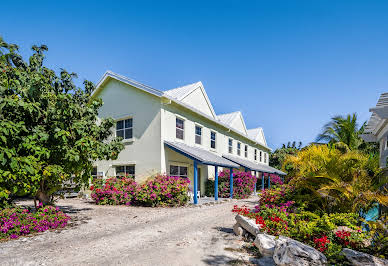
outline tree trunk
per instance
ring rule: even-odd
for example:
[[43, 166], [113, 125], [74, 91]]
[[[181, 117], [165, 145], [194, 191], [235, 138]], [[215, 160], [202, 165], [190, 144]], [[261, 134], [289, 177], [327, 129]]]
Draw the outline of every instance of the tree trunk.
[[36, 195], [36, 197], [39, 201], [41, 203], [44, 205], [50, 204], [51, 203], [50, 196], [45, 193], [46, 192], [38, 191]]

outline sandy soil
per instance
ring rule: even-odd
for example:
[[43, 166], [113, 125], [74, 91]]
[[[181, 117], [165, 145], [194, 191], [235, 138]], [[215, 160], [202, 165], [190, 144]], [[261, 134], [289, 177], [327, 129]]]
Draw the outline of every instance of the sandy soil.
[[230, 212], [234, 204], [243, 205], [251, 205], [255, 199], [229, 202], [212, 206], [172, 208], [152, 208], [117, 206], [97, 206], [82, 199], [66, 199], [58, 202], [58, 206], [72, 216], [72, 226], [62, 231], [51, 231], [30, 237], [26, 237], [11, 241], [0, 243], [0, 265], [210, 265], [223, 265], [248, 259], [245, 253], [235, 252], [245, 244], [233, 234], [232, 227], [235, 222], [234, 215]]

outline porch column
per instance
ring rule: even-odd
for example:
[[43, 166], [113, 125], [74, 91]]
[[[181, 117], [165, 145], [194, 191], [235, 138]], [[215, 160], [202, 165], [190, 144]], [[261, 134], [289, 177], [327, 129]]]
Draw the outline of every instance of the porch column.
[[271, 179], [270, 174], [268, 174], [268, 188], [270, 188], [270, 181]]
[[257, 195], [256, 189], [257, 183], [257, 171], [254, 171], [254, 175], [256, 178], [255, 184], [254, 187], [254, 194]]
[[215, 201], [219, 200], [218, 199], [218, 166], [215, 166], [215, 180], [214, 185]]
[[265, 180], [264, 181], [265, 175], [264, 177], [264, 172], [262, 172], [262, 190], [264, 190]]
[[195, 159], [193, 164], [194, 168], [194, 194], [193, 201], [194, 199], [194, 204], [198, 204], [197, 192], [198, 190], [197, 186], [198, 180], [197, 181], [198, 177], [198, 173], [197, 162]]
[[230, 168], [230, 198], [233, 198], [233, 168]]

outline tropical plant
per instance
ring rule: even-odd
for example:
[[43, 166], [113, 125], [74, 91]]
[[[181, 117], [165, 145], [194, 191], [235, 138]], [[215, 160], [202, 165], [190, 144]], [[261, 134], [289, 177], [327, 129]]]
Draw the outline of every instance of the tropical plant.
[[285, 158], [289, 155], [295, 155], [302, 147], [302, 142], [298, 142], [298, 146], [294, 140], [292, 143], [288, 141], [287, 145], [283, 144], [281, 148], [276, 149], [275, 151], [270, 154], [269, 158], [269, 162], [271, 166], [279, 169], [283, 168], [287, 171], [286, 172], [290, 171], [292, 166], [287, 164], [284, 168], [283, 165]]
[[33, 53], [28, 62], [24, 61], [16, 45], [9, 44], [0, 38], [0, 204], [19, 194], [30, 193], [37, 199], [45, 204], [52, 201], [54, 195], [64, 188], [64, 184], [88, 184], [93, 161], [104, 159], [115, 159], [124, 146], [119, 139], [108, 140], [114, 123], [113, 119], [98, 119], [98, 110], [103, 104], [101, 99], [91, 98], [91, 94], [95, 87], [90, 81], [84, 81], [84, 89], [76, 87], [73, 80], [77, 75], [61, 69], [59, 76], [52, 70], [43, 66], [44, 52], [48, 50], [45, 45], [32, 47]]
[[[381, 184], [387, 181], [386, 177], [382, 177], [382, 172], [377, 166], [371, 167], [370, 157], [363, 153], [358, 151], [351, 151], [343, 153], [332, 145], [312, 145], [300, 151], [297, 155], [287, 157], [284, 163], [292, 164], [295, 170], [292, 173], [294, 177], [291, 182], [299, 192], [299, 197], [310, 206], [310, 209], [320, 209], [328, 213], [335, 212], [342, 212], [351, 211], [355, 212], [368, 209], [375, 201], [384, 205], [388, 205], [388, 198], [385, 190], [380, 190]], [[373, 168], [373, 171], [368, 171], [368, 168]]]

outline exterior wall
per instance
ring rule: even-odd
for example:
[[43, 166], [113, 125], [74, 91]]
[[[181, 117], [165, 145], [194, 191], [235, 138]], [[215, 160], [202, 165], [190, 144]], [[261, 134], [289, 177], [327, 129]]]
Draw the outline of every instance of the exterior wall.
[[386, 124], [380, 131], [377, 137], [378, 143], [379, 141], [380, 151], [380, 167], [383, 168], [387, 167], [388, 148], [388, 124], [386, 123], [384, 124]]
[[205, 96], [200, 88], [197, 88], [183, 99], [182, 102], [183, 102], [195, 108], [212, 117], [213, 115], [209, 106], [206, 100]]
[[[100, 161], [96, 162], [97, 172], [104, 172], [105, 176], [115, 176], [115, 165], [128, 165], [135, 164], [135, 170], [136, 180], [140, 182], [150, 176], [161, 172], [161, 121], [161, 116], [160, 112], [161, 108], [160, 98], [157, 97], [118, 81], [111, 79], [105, 84], [105, 88], [101, 90], [96, 96], [102, 98], [104, 103], [99, 112], [99, 117], [112, 117], [117, 120], [133, 117], [133, 141], [123, 141], [125, 145], [124, 149], [119, 155], [118, 159], [113, 161]], [[115, 129], [112, 129], [113, 135], [115, 134]]]
[[[268, 153], [268, 150], [256, 144], [233, 132], [229, 132], [221, 126], [209, 120], [204, 119], [200, 116], [173, 103], [163, 105], [162, 110], [162, 144], [164, 140], [184, 142], [187, 145], [200, 147], [204, 149], [215, 153], [221, 156], [224, 154], [228, 154], [228, 139], [233, 138], [233, 151], [232, 155], [237, 156], [237, 142], [241, 142], [241, 153], [240, 157], [251, 161], [255, 163], [254, 156], [254, 149], [257, 148], [257, 160], [259, 160], [259, 155], [260, 149], [263, 153], [263, 162], [264, 160], [264, 153]], [[169, 166], [172, 162], [178, 165], [180, 164], [187, 164], [189, 178], [193, 181], [193, 162], [185, 157], [174, 152], [162, 145], [162, 155], [162, 168], [165, 173], [169, 174]], [[206, 178], [214, 179], [214, 166], [201, 166], [201, 182], [204, 183]], [[176, 139], [176, 118], [178, 117], [184, 120], [184, 140]], [[195, 144], [195, 126], [197, 125], [202, 127], [202, 145]], [[212, 131], [216, 132], [216, 149], [212, 149], [210, 146], [210, 132]], [[245, 158], [244, 153], [244, 145], [248, 144], [248, 157]], [[204, 184], [202, 184], [201, 187], [201, 195], [204, 191]], [[267, 162], [264, 164], [268, 165], [268, 154], [267, 156]], [[218, 171], [222, 171], [221, 166]]]

